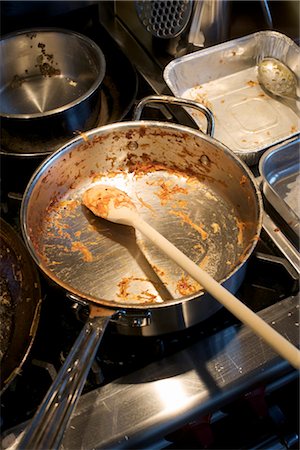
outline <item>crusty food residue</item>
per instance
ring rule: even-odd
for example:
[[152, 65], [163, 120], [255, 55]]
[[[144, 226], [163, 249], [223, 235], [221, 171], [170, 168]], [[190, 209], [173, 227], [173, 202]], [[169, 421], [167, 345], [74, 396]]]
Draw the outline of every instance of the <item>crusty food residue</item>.
[[220, 231], [220, 226], [219, 224], [214, 222], [214, 223], [211, 224], [211, 226], [213, 230], [214, 234], [219, 233]]
[[82, 242], [76, 241], [74, 242], [72, 242], [72, 246], [71, 247], [72, 251], [76, 251], [81, 252], [84, 261], [87, 262], [91, 262], [93, 261], [93, 257], [91, 253], [88, 249]]
[[240, 185], [242, 186], [246, 184], [247, 179], [245, 175], [242, 175], [241, 179], [240, 180]]
[[128, 302], [135, 303], [155, 303], [153, 302], [160, 303], [164, 301], [155, 294], [149, 292], [149, 289], [145, 289], [141, 290], [139, 294], [130, 293], [129, 290], [131, 283], [136, 281], [139, 282], [143, 282], [150, 283], [155, 286], [154, 282], [145, 278], [141, 278], [132, 276], [129, 277], [125, 277], [118, 283], [119, 291], [116, 296]]
[[171, 200], [175, 194], [179, 194], [178, 193], [187, 195], [189, 191], [185, 188], [178, 186], [177, 184], [173, 185], [171, 181], [162, 182], [162, 184], [160, 185], [160, 189], [157, 193], [156, 191], [155, 194], [160, 200], [161, 205], [163, 206], [167, 204], [167, 202]]
[[176, 290], [177, 291], [183, 296], [190, 295], [202, 289], [200, 285], [189, 276], [187, 275], [182, 275], [180, 279], [179, 279], [177, 283]]
[[[192, 100], [194, 100], [202, 104], [211, 110], [213, 109], [213, 107], [212, 103], [208, 100], [207, 93], [203, 90], [203, 86], [199, 85], [195, 85], [192, 90], [191, 95], [192, 93]], [[204, 91], [202, 92], [198, 92], [202, 90]]]
[[154, 208], [148, 203], [143, 200], [142, 197], [140, 197], [137, 193], [136, 196], [138, 200], [142, 205], [143, 206], [149, 209], [150, 211], [155, 212]]
[[238, 245], [243, 245], [243, 232], [246, 225], [245, 223], [238, 220], [238, 218], [235, 218], [238, 231], [237, 242]]
[[198, 232], [201, 236], [202, 240], [206, 240], [208, 236], [208, 233], [203, 229], [203, 225], [202, 224], [198, 225], [193, 222], [188, 215], [184, 213], [181, 211], [177, 211], [171, 210], [170, 213], [180, 218]]

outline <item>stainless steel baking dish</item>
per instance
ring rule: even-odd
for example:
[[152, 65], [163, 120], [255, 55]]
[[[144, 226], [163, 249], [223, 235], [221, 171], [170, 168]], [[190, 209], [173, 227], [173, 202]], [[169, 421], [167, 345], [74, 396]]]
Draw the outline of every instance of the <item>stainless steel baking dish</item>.
[[[295, 110], [280, 101], [268, 96], [262, 89], [257, 80], [257, 62], [263, 57], [272, 56], [285, 62], [300, 77], [300, 48], [288, 37], [280, 33], [272, 31], [261, 31], [253, 34], [204, 49], [171, 61], [164, 70], [164, 78], [168, 86], [177, 97], [189, 98], [203, 103], [211, 109], [214, 114], [216, 123], [214, 137], [226, 145], [243, 159], [249, 165], [256, 164], [264, 151], [270, 147], [286, 141], [297, 135], [300, 130], [300, 119]], [[203, 120], [198, 114], [189, 110], [189, 112], [202, 130], [204, 125]]]
[[300, 136], [297, 140], [275, 149], [268, 150], [262, 157], [259, 163], [259, 169], [263, 180], [262, 183], [263, 192], [268, 201], [281, 216], [292, 230], [299, 236], [300, 226], [300, 199], [299, 195], [300, 191]]

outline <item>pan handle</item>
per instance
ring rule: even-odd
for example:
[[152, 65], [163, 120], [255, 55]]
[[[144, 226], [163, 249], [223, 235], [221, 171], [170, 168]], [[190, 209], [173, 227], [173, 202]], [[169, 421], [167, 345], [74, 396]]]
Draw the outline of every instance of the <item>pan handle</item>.
[[110, 316], [89, 318], [78, 337], [73, 347], [41, 404], [31, 422], [25, 431], [17, 449], [58, 449], [71, 415], [77, 403], [86, 380], [89, 371], [107, 325], [112, 315], [110, 310]]
[[133, 115], [133, 120], [140, 120], [141, 115], [144, 108], [147, 104], [154, 103], [163, 103], [175, 105], [192, 108], [197, 110], [204, 114], [207, 121], [207, 125], [206, 134], [212, 137], [214, 133], [215, 123], [213, 114], [211, 110], [202, 104], [191, 100], [175, 97], [164, 95], [158, 96], [152, 95], [154, 96], [148, 96], [142, 99], [136, 106]]

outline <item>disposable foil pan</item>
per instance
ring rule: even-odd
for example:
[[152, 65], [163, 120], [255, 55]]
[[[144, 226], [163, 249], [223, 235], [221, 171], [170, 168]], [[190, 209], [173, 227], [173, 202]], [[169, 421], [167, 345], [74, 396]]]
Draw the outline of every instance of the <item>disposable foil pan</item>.
[[297, 140], [275, 149], [269, 149], [261, 158], [259, 164], [259, 170], [263, 180], [262, 185], [263, 191], [265, 196], [269, 202], [285, 221], [290, 228], [299, 236], [300, 226], [300, 137]]
[[[280, 33], [272, 31], [261, 31], [189, 54], [172, 61], [167, 65], [164, 71], [164, 79], [175, 96], [192, 99], [203, 103], [211, 109], [214, 114], [216, 123], [214, 137], [227, 146], [249, 165], [256, 164], [263, 152], [270, 147], [286, 141], [297, 135], [300, 130], [300, 110], [296, 113], [297, 105], [295, 100], [295, 109], [264, 93], [257, 80], [257, 64], [263, 57], [274, 57], [283, 61], [300, 77], [300, 48], [288, 37]], [[205, 119], [199, 113], [188, 110], [200, 128], [204, 130]]]

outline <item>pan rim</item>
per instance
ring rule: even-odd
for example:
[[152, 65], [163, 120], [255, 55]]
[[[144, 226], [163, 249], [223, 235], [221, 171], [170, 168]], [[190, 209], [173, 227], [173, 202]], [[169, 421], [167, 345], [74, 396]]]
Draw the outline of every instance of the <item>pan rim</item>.
[[[151, 310], [179, 305], [192, 300], [200, 299], [204, 295], [209, 295], [207, 292], [202, 290], [195, 293], [178, 298], [165, 300], [161, 303], [130, 303], [118, 302], [111, 300], [100, 299], [81, 292], [61, 280], [44, 264], [42, 259], [38, 257], [29, 234], [26, 220], [28, 205], [31, 193], [36, 182], [44, 171], [53, 161], [67, 152], [73, 150], [76, 146], [84, 143], [88, 139], [98, 136], [103, 133], [111, 131], [118, 131], [130, 127], [138, 128], [151, 126], [157, 128], [187, 133], [208, 141], [227, 153], [247, 174], [251, 183], [253, 190], [257, 200], [257, 236], [259, 236], [262, 228], [263, 208], [262, 196], [258, 186], [252, 173], [246, 164], [241, 160], [226, 146], [210, 136], [204, 134], [199, 130], [193, 129], [184, 125], [180, 125], [157, 121], [141, 120], [139, 121], [129, 121], [110, 124], [90, 130], [82, 136], [78, 136], [67, 143], [48, 157], [36, 170], [32, 176], [25, 190], [20, 210], [21, 228], [25, 243], [30, 253], [38, 267], [53, 281], [64, 290], [82, 301], [87, 301], [92, 304], [114, 310]], [[223, 284], [241, 269], [252, 253], [257, 243], [254, 238], [252, 243], [248, 248], [242, 260], [223, 278], [216, 281]]]

